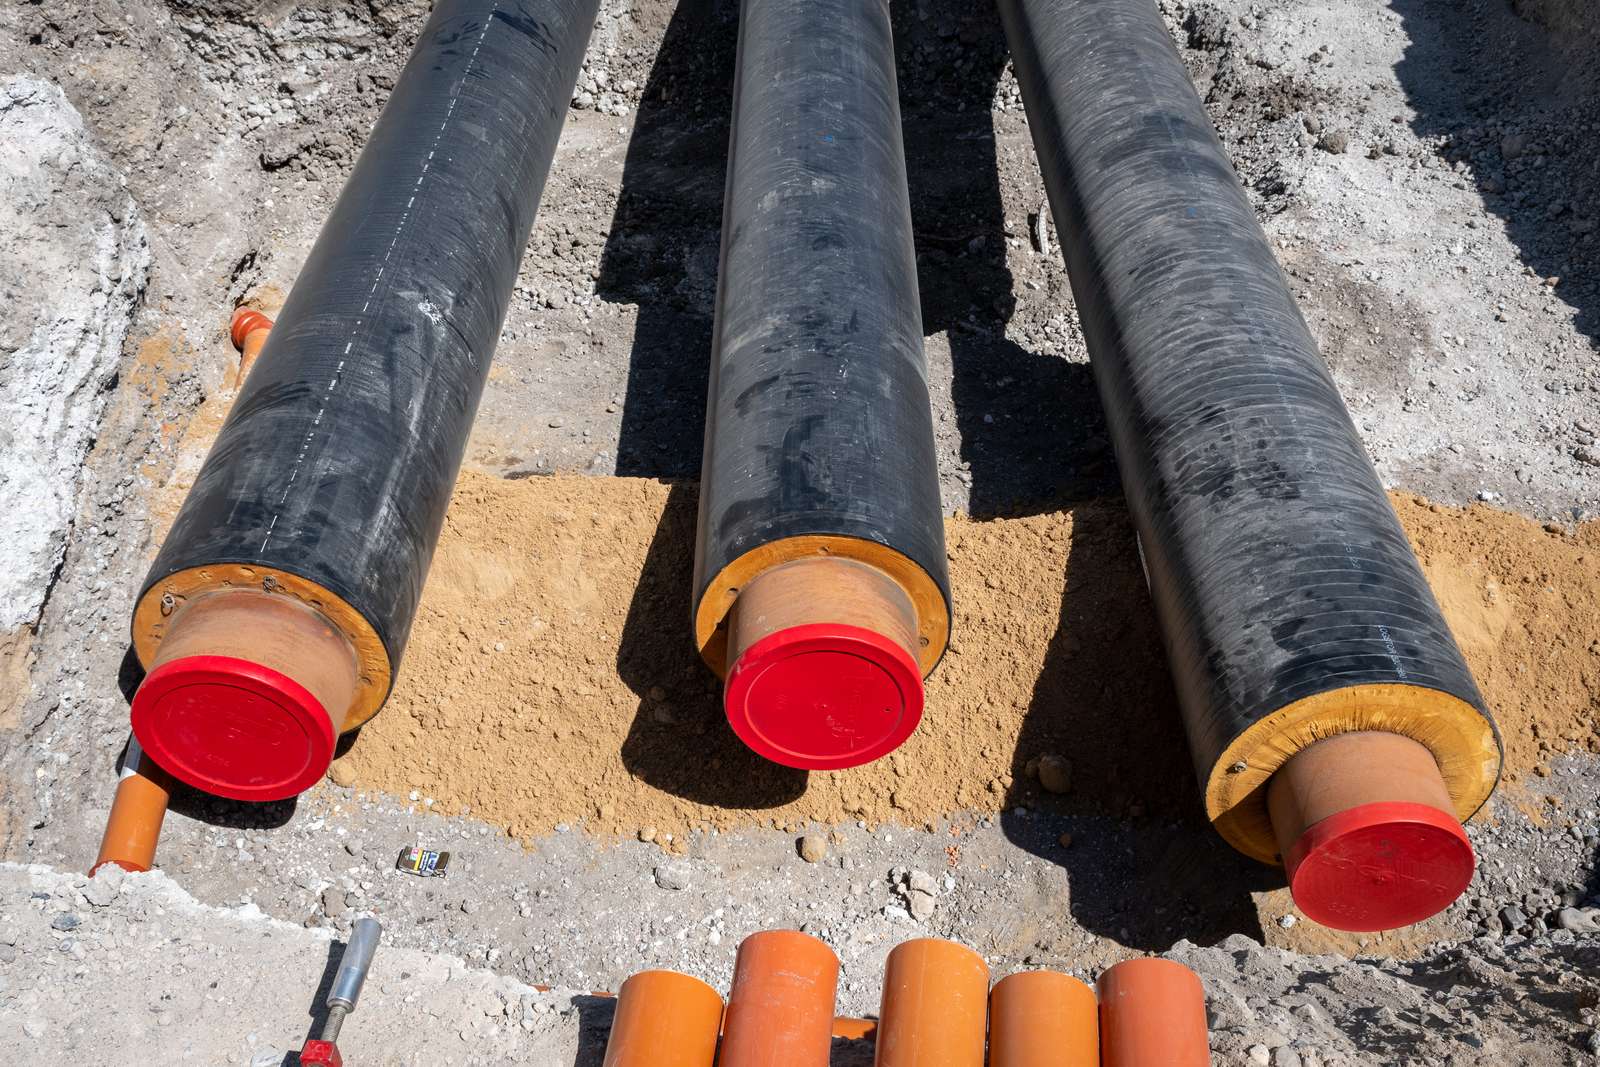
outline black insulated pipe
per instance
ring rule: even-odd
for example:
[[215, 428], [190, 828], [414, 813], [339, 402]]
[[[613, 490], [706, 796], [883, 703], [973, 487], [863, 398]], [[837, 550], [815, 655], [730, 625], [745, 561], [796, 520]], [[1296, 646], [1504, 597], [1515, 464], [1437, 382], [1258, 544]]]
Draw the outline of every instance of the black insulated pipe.
[[816, 768], [864, 763], [903, 741], [921, 713], [921, 677], [937, 662], [948, 638], [950, 613], [944, 539], [887, 0], [743, 0], [700, 501], [693, 623], [697, 644], [710, 666], [728, 676], [727, 707], [735, 730], [762, 754], [791, 765]]
[[[1143, 557], [1208, 812], [1220, 832], [1239, 849], [1271, 863], [1281, 852], [1266, 811], [1267, 782], [1296, 754], [1334, 733], [1402, 734], [1427, 746], [1448, 789], [1448, 826], [1417, 832], [1442, 849], [1444, 872], [1422, 894], [1461, 874], [1462, 820], [1484, 803], [1498, 776], [1500, 753], [1496, 730], [1230, 163], [1152, 0], [998, 0]], [[1346, 861], [1368, 846], [1352, 842], [1430, 821], [1413, 803], [1404, 812], [1362, 808], [1371, 819], [1345, 828]], [[1386, 888], [1336, 885], [1321, 895], [1349, 905], [1351, 895]], [[1373, 802], [1407, 802], [1430, 793], [1420, 786]]]
[[[313, 651], [270, 623], [254, 628], [244, 613], [206, 610], [236, 629], [214, 649], [213, 633], [186, 635], [184, 659], [161, 663], [142, 687], [133, 714], [139, 739], [163, 766], [205, 789], [263, 800], [300, 791], [325, 769], [334, 733], [358, 726], [382, 706], [398, 668], [597, 11], [598, 0], [439, 0], [145, 581], [133, 623], [134, 644], [148, 669], [201, 602], [251, 589], [263, 605], [294, 600], [317, 614], [304, 620]], [[341, 656], [353, 661], [352, 683], [312, 676], [338, 673]]]

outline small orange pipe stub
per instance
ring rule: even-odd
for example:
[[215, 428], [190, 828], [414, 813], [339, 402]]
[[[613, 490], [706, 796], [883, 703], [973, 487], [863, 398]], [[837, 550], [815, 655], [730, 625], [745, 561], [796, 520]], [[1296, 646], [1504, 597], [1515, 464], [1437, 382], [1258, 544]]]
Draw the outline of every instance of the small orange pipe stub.
[[1100, 1044], [1097, 1000], [1090, 986], [1071, 976], [1049, 971], [1034, 971], [1014, 974], [998, 982], [990, 993], [989, 1022], [989, 1067], [1097, 1067], [1100, 1063]]
[[624, 982], [618, 994], [615, 1013], [602, 1067], [713, 1067], [723, 1006], [720, 994], [699, 979], [673, 971], [657, 970], [638, 973]]
[[172, 783], [170, 777], [141, 751], [136, 740], [130, 736], [127, 752], [96, 860], [88, 872], [91, 877], [109, 863], [131, 872], [144, 872], [152, 869], [160, 833], [168, 806]]
[[1358, 731], [1328, 737], [1298, 752], [1274, 774], [1268, 788], [1268, 808], [1296, 906], [1310, 919], [1336, 929], [1363, 932], [1391, 929], [1416, 923], [1446, 908], [1470, 883], [1476, 863], [1472, 847], [1459, 822], [1439, 767], [1428, 747], [1402, 735], [1377, 731]]
[[989, 972], [981, 957], [964, 946], [940, 939], [916, 939], [898, 945], [888, 956], [877, 1037], [876, 1067], [984, 1067]]
[[719, 1067], [828, 1067], [834, 1026], [834, 1011], [839, 961], [828, 945], [799, 931], [777, 930], [753, 934], [740, 944], [725, 1019]]
[[1186, 966], [1160, 958], [1143, 958], [1122, 962], [1107, 970], [1099, 979], [1101, 1067], [1209, 1067], [1210, 1055], [1204, 990], [1197, 975]]
[[242, 384], [265, 344], [273, 324], [272, 320], [263, 313], [253, 308], [239, 307], [234, 311], [230, 324], [230, 338], [234, 346], [241, 354], [240, 364], [235, 377], [235, 388]]

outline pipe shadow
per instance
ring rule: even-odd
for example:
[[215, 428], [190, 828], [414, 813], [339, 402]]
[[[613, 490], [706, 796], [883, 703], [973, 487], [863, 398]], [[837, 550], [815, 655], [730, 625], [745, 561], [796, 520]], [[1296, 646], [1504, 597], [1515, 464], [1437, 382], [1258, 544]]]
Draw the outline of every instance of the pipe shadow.
[[[1439, 151], [1447, 162], [1462, 167], [1475, 184], [1485, 208], [1501, 219], [1524, 264], [1541, 278], [1554, 279], [1553, 293], [1576, 310], [1574, 326], [1600, 350], [1600, 156], [1600, 137], [1590, 120], [1600, 107], [1600, 63], [1595, 62], [1593, 45], [1600, 45], [1600, 14], [1579, 15], [1573, 5], [1573, 19], [1589, 19], [1584, 25], [1549, 24], [1518, 17], [1522, 7], [1535, 16], [1544, 8], [1538, 2], [1491, 2], [1464, 6], [1454, 0], [1389, 0], [1389, 7], [1400, 16], [1408, 42], [1395, 70], [1414, 112], [1410, 127], [1420, 136], [1443, 141]], [[1590, 35], [1587, 44], [1580, 39], [1585, 25]]]
[[732, 83], [737, 35], [738, 0], [681, 0], [674, 9], [642, 92], [626, 154], [619, 197], [600, 262], [596, 293], [609, 302], [637, 305], [637, 320], [630, 353], [617, 450], [616, 475], [688, 479], [699, 475], [721, 235], [723, 194], [732, 108]]
[[673, 483], [625, 620], [617, 658], [617, 673], [634, 692], [639, 702], [620, 755], [629, 772], [657, 789], [696, 803], [733, 808], [766, 809], [789, 803], [805, 793], [808, 773], [767, 761], [743, 744], [729, 726], [722, 705], [720, 684], [683, 634], [690, 607], [698, 492], [690, 482]]
[[[1002, 826], [1011, 842], [1067, 869], [1072, 887], [1070, 910], [1079, 925], [1136, 949], [1163, 950], [1180, 938], [1209, 945], [1240, 932], [1259, 938], [1261, 930], [1251, 893], [1282, 884], [1281, 874], [1237, 853], [1214, 832], [1204, 817], [1184, 729], [1144, 577], [1131, 517], [1117, 500], [1105, 500], [1073, 506], [1061, 613], [1017, 740]], [[1041, 760], [1066, 760], [1044, 775], [1038, 771]], [[1072, 833], [1067, 848], [1059, 839], [1063, 829]], [[1063, 769], [1068, 789], [1058, 791]]]
[[573, 997], [572, 1001], [579, 1018], [579, 1030], [576, 1054], [573, 1063], [573, 1067], [602, 1067], [616, 1006], [616, 998], [593, 995], [580, 995]]
[[873, 1036], [855, 1039], [836, 1037], [832, 1041], [829, 1060], [830, 1067], [872, 1067], [875, 1061], [876, 1045]]
[[945, 335], [950, 349], [952, 397], [961, 469], [954, 476], [966, 486], [967, 513], [979, 518], [1052, 511], [1071, 501], [1117, 491], [1101, 409], [1088, 364], [1027, 349], [1007, 337], [1008, 323], [1020, 316], [1031, 331], [1071, 304], [1059, 270], [1055, 288], [1029, 277], [1028, 300], [1019, 300], [1010, 263], [1012, 242], [1026, 248], [1026, 227], [1009, 226], [1002, 196], [999, 147], [992, 105], [1010, 54], [994, 6], [939, 0], [894, 0], [891, 4], [924, 336]]

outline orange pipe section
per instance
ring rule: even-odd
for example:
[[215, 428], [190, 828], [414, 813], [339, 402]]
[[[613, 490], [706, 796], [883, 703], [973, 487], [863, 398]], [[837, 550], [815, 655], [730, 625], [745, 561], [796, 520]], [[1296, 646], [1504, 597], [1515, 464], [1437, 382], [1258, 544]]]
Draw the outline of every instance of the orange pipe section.
[[1210, 1058], [1204, 990], [1196, 974], [1182, 964], [1159, 958], [1143, 958], [1122, 962], [1107, 970], [1099, 979], [1101, 1047], [1102, 1067], [1209, 1067]]
[[877, 1038], [876, 1067], [984, 1067], [988, 973], [982, 958], [965, 946], [937, 939], [918, 939], [903, 943], [888, 955]]
[[832, 1034], [833, 1038], [853, 1041], [867, 1039], [875, 1039], [877, 1024], [876, 1020], [839, 1017], [834, 1020]]
[[1016, 973], [995, 984], [990, 996], [989, 1023], [989, 1067], [1100, 1067], [1100, 1046], [1098, 1008], [1094, 991], [1082, 981], [1064, 974], [1046, 971]]
[[144, 755], [136, 740], [130, 734], [127, 751], [97, 858], [88, 873], [92, 876], [103, 866], [112, 864], [132, 872], [143, 872], [152, 869], [159, 836], [167, 809], [172, 782], [167, 773]]
[[234, 383], [235, 388], [241, 386], [267, 340], [273, 321], [260, 311], [246, 307], [239, 307], [234, 311], [230, 324], [230, 337], [235, 347], [242, 354]]
[[718, 992], [696, 978], [676, 972], [659, 970], [638, 973], [623, 983], [617, 999], [613, 1023], [602, 1067], [713, 1067], [723, 1006]]
[[824, 942], [797, 931], [778, 930], [757, 933], [745, 939], [739, 947], [724, 1024], [719, 1067], [829, 1067], [839, 961]]

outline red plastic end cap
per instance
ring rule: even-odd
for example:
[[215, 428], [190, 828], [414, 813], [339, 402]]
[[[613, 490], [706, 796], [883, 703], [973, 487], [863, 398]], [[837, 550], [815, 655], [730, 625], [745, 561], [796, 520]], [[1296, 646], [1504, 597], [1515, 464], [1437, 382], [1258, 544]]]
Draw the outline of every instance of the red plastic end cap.
[[342, 1057], [336, 1046], [331, 1042], [308, 1038], [303, 1047], [298, 1062], [303, 1067], [342, 1067]]
[[727, 675], [724, 708], [734, 731], [754, 752], [781, 764], [804, 769], [831, 770], [866, 764], [894, 750], [914, 731], [922, 715], [924, 697], [919, 665], [903, 647], [873, 630], [848, 625], [808, 624], [771, 633], [746, 649]]
[[272, 320], [263, 313], [252, 308], [240, 307], [233, 314], [230, 326], [230, 336], [235, 349], [242, 349], [248, 335], [260, 329], [270, 329], [273, 325]]
[[170, 661], [150, 673], [136, 692], [131, 711], [132, 729], [145, 752], [174, 776], [198, 788], [223, 797], [251, 801], [272, 801], [296, 796], [316, 783], [328, 768], [334, 752], [335, 734], [330, 717], [313, 694], [284, 674], [247, 660], [220, 656], [191, 656]]
[[1284, 858], [1294, 902], [1310, 919], [1332, 928], [1356, 933], [1389, 930], [1419, 922], [1443, 910], [1460, 895], [1471, 881], [1476, 860], [1469, 839], [1453, 815], [1430, 806], [1416, 803], [1378, 802], [1356, 807], [1327, 817], [1306, 830]]

